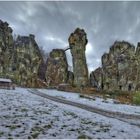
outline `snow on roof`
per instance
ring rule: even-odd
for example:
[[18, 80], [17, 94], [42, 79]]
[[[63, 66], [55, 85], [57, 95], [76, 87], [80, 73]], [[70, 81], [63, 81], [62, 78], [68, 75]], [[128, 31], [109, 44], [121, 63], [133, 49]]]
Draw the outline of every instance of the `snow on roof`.
[[0, 82], [7, 82], [11, 83], [12, 82], [11, 79], [0, 78]]

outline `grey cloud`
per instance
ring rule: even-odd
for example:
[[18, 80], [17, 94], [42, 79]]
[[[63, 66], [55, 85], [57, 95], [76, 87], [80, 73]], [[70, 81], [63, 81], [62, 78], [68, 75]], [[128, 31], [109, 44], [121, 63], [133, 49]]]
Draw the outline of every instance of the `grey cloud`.
[[[114, 42], [116, 40], [124, 40], [129, 41], [136, 46], [139, 40], [140, 36], [139, 34], [140, 30], [140, 2], [126, 2], [128, 1], [120, 2], [97, 2], [92, 1], [84, 2], [76, 1], [70, 2], [57, 1], [45, 2], [41, 2], [0, 2], [0, 16], [2, 20], [7, 21], [14, 30], [15, 34], [27, 35], [31, 33], [36, 35], [36, 39], [39, 46], [43, 46], [46, 51], [48, 52], [55, 48], [65, 48], [68, 44], [68, 38], [70, 33], [74, 31], [76, 27], [84, 28], [87, 33], [88, 40], [89, 44], [88, 43], [86, 53], [88, 66], [90, 71], [98, 67], [101, 63], [101, 57], [104, 52], [108, 52], [109, 48]], [[67, 52], [67, 57], [70, 65], [72, 65], [71, 57], [69, 52]]]

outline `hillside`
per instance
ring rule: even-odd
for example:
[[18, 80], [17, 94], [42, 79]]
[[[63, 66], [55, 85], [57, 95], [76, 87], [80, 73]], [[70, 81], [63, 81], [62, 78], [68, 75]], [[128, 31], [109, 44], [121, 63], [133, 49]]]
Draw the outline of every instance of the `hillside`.
[[[99, 138], [108, 139], [113, 138], [122, 138], [120, 139], [127, 138], [140, 138], [140, 131], [139, 127], [135, 125], [131, 125], [130, 123], [121, 121], [115, 118], [111, 118], [107, 117], [78, 108], [72, 106], [66, 105], [59, 103], [40, 97], [29, 92], [24, 88], [17, 88], [13, 91], [9, 90], [4, 90], [0, 89], [0, 107], [1, 105], [0, 112], [0, 138], [3, 139], [7, 138], [22, 139], [31, 139], [29, 138], [40, 139], [46, 138], [59, 139], [65, 138], [69, 139], [86, 138], [98, 139]], [[72, 94], [62, 93], [55, 90], [51, 91], [47, 90], [44, 90], [44, 93], [48, 94], [52, 92], [53, 96], [60, 96], [60, 97], [64, 96], [67, 98], [72, 99], [78, 98], [84, 101], [84, 99], [79, 98], [78, 94], [70, 93]], [[128, 110], [125, 111], [131, 113], [135, 110], [131, 111], [132, 106], [127, 106]], [[102, 105], [105, 103], [100, 102], [99, 99], [96, 99], [98, 103]], [[85, 100], [86, 103], [90, 103], [92, 101]], [[120, 106], [120, 105], [111, 104], [115, 107]], [[139, 112], [136, 113], [139, 114]], [[94, 105], [94, 100], [93, 103]]]

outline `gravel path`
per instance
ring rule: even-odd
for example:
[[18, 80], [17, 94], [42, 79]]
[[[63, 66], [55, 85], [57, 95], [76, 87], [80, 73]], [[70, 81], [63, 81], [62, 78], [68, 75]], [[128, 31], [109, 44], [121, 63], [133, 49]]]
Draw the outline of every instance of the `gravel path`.
[[87, 105], [79, 103], [78, 103], [71, 101], [63, 99], [61, 99], [57, 97], [51, 96], [43, 93], [35, 89], [31, 89], [33, 90], [28, 90], [30, 93], [43, 97], [56, 102], [64, 104], [69, 105], [83, 109], [88, 111], [102, 115], [108, 117], [117, 119], [121, 121], [126, 122], [132, 125], [136, 125], [136, 126], [140, 127], [140, 115], [128, 114], [123, 113], [119, 112], [114, 112], [102, 109], [95, 107], [94, 107]]

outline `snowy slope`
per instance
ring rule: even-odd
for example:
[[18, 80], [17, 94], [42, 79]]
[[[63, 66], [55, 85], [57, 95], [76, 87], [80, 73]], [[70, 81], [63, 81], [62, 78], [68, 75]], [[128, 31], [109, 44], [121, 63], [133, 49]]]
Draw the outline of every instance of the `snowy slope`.
[[104, 102], [104, 99], [95, 97], [96, 100], [88, 99], [79, 97], [79, 93], [75, 93], [67, 92], [52, 90], [44, 89], [37, 89], [40, 91], [46, 94], [54, 96], [61, 98], [65, 98], [67, 100], [73, 101], [85, 104], [96, 107], [101, 108], [107, 110], [118, 112], [121, 112], [129, 114], [136, 114], [140, 115], [140, 106], [136, 106], [121, 104], [114, 104], [113, 100], [112, 99], [108, 99], [106, 104], [106, 102]]
[[[37, 139], [46, 138], [72, 138], [70, 139], [77, 138], [140, 138], [140, 129], [136, 126], [131, 125], [120, 121], [115, 119], [108, 118], [103, 116], [70, 106], [57, 103], [32, 94], [27, 91], [27, 89], [18, 88], [15, 90], [0, 90], [0, 138], [23, 138], [21, 139], [28, 138], [39, 138]], [[56, 90], [55, 92], [58, 94]]]

